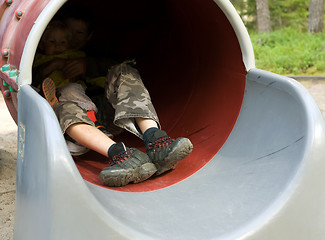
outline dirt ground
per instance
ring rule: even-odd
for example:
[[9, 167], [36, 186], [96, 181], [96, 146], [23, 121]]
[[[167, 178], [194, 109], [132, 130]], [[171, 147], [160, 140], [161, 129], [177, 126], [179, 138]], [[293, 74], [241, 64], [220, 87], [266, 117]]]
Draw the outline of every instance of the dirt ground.
[[[7, 109], [3, 99], [2, 94], [0, 94], [0, 240], [13, 240], [14, 218], [15, 196], [16, 168], [16, 153], [17, 145], [16, 141], [17, 137], [17, 127], [15, 123], [12, 119]], [[325, 118], [325, 80], [301, 80], [300, 82], [308, 89], [318, 104]]]
[[16, 169], [16, 153], [17, 145], [16, 141], [17, 137], [17, 126], [11, 117], [8, 111], [4, 101], [2, 93], [0, 95], [0, 240], [9, 240], [13, 239], [14, 217], [15, 195]]

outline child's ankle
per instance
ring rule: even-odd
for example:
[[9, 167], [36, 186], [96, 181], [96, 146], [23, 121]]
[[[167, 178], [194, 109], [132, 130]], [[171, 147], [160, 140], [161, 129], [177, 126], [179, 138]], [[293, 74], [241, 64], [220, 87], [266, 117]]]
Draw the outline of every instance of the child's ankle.
[[155, 132], [159, 130], [158, 128], [154, 127], [148, 129], [144, 132], [143, 137], [143, 138], [145, 145], [146, 146], [151, 143], [155, 140], [154, 137]]
[[128, 149], [124, 144], [123, 142], [117, 142], [119, 143], [115, 143], [110, 146], [108, 150], [108, 157], [109, 159], [113, 159], [113, 157], [127, 150]]

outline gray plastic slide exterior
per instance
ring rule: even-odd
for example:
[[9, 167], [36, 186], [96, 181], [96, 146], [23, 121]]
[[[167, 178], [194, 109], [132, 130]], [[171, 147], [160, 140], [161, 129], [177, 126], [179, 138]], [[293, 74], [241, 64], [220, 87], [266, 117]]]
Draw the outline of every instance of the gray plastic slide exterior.
[[121, 192], [102, 188], [84, 181], [81, 177], [67, 149], [54, 113], [48, 104], [28, 85], [22, 86], [19, 92], [19, 140], [17, 175], [17, 195], [15, 225], [15, 240], [47, 240], [130, 239], [166, 239], [170, 240], [235, 239], [255, 240], [293, 239], [297, 240], [316, 239], [324, 239], [325, 235], [324, 225], [325, 221], [325, 193], [322, 179], [325, 174], [324, 121], [318, 108], [311, 96], [300, 84], [291, 79], [256, 69], [251, 69], [247, 75], [247, 82], [243, 105], [237, 122], [234, 129], [222, 148], [211, 161], [195, 174], [179, 183], [160, 190], [139, 193]]

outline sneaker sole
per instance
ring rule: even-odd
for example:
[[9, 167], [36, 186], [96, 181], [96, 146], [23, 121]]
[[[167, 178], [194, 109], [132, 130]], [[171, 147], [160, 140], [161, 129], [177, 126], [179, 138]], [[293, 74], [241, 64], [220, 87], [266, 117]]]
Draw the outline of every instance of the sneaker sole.
[[84, 154], [90, 151], [90, 149], [83, 149], [85, 150], [77, 151], [70, 151], [70, 154], [73, 156], [79, 156]]
[[54, 83], [52, 79], [51, 78], [47, 78], [43, 81], [42, 85], [42, 89], [44, 94], [45, 99], [48, 101], [52, 108], [55, 108], [59, 103], [59, 102], [56, 96], [56, 88]]
[[66, 143], [69, 151], [72, 156], [77, 156], [82, 155], [88, 152], [90, 149], [87, 148], [78, 144], [72, 142], [68, 140], [66, 140]]
[[124, 186], [130, 183], [137, 183], [142, 182], [146, 180], [152, 176], [157, 170], [154, 164], [152, 163], [145, 163], [139, 167], [126, 171], [123, 173], [119, 173], [114, 176], [109, 176], [105, 177], [105, 171], [102, 171], [99, 176], [102, 181], [104, 185], [111, 187], [119, 187]]
[[157, 167], [157, 172], [153, 175], [157, 176], [165, 172], [175, 168], [179, 161], [180, 161], [185, 158], [192, 152], [193, 146], [190, 140], [186, 138], [181, 138], [178, 143], [175, 147], [173, 151], [170, 152], [166, 158], [162, 161], [158, 163], [155, 163], [156, 169]]

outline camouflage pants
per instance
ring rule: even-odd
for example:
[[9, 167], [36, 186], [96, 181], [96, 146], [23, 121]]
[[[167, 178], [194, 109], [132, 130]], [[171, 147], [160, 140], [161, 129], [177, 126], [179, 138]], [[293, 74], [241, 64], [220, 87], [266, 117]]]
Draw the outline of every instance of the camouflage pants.
[[[113, 66], [110, 70], [108, 74], [105, 86], [105, 95], [97, 97], [93, 100], [97, 106], [98, 111], [96, 115], [99, 121], [114, 135], [120, 133], [121, 129], [125, 129], [142, 138], [142, 134], [137, 125], [134, 118], [138, 117], [152, 119], [156, 121], [160, 127], [158, 118], [149, 94], [141, 79], [138, 71], [134, 68], [130, 66], [129, 62], [122, 62], [124, 63]], [[55, 110], [57, 116], [63, 133], [64, 133], [69, 126], [78, 123], [84, 123], [94, 125], [94, 123], [88, 118], [86, 110], [85, 110], [77, 104], [72, 101], [62, 101]]]
[[76, 103], [72, 101], [63, 101], [59, 103], [59, 105], [55, 108], [55, 112], [59, 122], [62, 132], [64, 134], [67, 129], [67, 128], [74, 124], [81, 123], [85, 123], [94, 126], [96, 125], [88, 118], [87, 112]]

